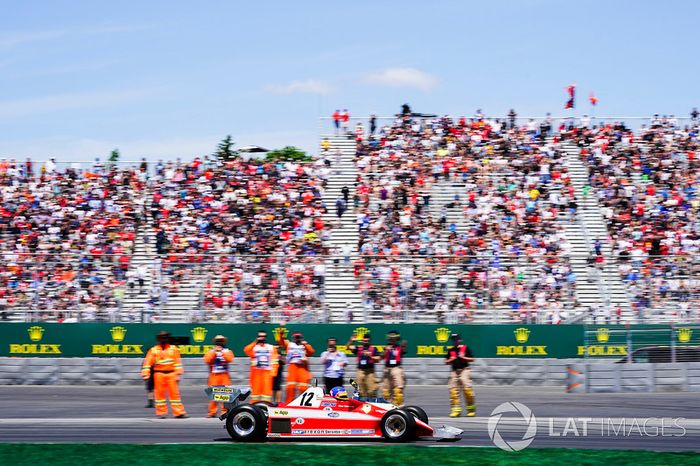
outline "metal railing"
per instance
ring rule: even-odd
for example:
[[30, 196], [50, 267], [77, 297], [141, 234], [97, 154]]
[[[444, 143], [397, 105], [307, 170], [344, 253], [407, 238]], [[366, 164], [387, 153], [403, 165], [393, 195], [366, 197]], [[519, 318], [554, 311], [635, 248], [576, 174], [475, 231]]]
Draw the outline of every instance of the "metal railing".
[[[617, 317], [612, 308], [600, 316], [587, 308], [600, 301], [601, 295], [591, 294], [590, 302], [573, 300], [572, 293], [584, 277], [569, 285], [562, 276], [546, 287], [538, 276], [553, 266], [579, 256], [511, 255], [489, 253], [475, 256], [431, 255], [420, 256], [328, 255], [294, 257], [241, 255], [227, 253], [199, 254], [190, 262], [164, 260], [157, 266], [152, 255], [131, 255], [131, 270], [117, 261], [118, 255], [93, 256], [76, 253], [55, 255], [1, 253], [4, 261], [0, 283], [3, 294], [0, 300], [0, 319], [27, 314], [27, 318], [78, 312], [77, 320], [92, 320], [117, 315], [121, 318], [140, 320], [178, 315], [185, 319], [243, 319], [248, 309], [263, 309], [276, 312], [287, 305], [291, 313], [330, 308], [327, 285], [340, 270], [352, 271], [355, 282], [350, 290], [332, 295], [333, 303], [344, 302], [349, 292], [362, 298], [368, 317], [381, 317], [387, 305], [409, 322], [419, 314], [434, 314], [436, 304], [445, 302], [448, 312], [457, 311], [472, 315], [492, 313], [494, 320], [543, 321], [542, 313], [534, 308], [534, 293], [545, 292], [550, 299], [556, 293], [570, 317], [577, 315], [586, 322], [616, 323]], [[700, 261], [700, 256], [655, 256], [633, 264], [641, 270], [633, 277], [620, 277], [626, 285], [634, 283], [635, 292], [630, 302], [631, 316], [626, 310], [620, 323], [664, 321], [685, 322], [698, 321], [700, 298]], [[64, 272], [70, 266], [77, 275], [63, 278], [50, 274], [59, 264]], [[612, 260], [601, 265], [611, 273], [619, 273], [620, 261]], [[134, 271], [144, 257], [150, 260], [140, 272], [143, 286]], [[497, 292], [506, 288], [520, 291], [511, 297], [499, 297]], [[471, 306], [453, 306], [453, 298], [470, 299]], [[392, 280], [380, 267], [387, 267], [398, 274]], [[298, 299], [288, 298], [298, 291], [306, 296]], [[314, 266], [321, 266], [318, 276], [314, 276]], [[682, 266], [674, 273], [669, 264]], [[276, 305], [263, 304], [271, 299], [276, 300]], [[453, 288], [447, 288], [450, 279], [455, 280]], [[426, 283], [424, 288], [415, 287], [418, 282]], [[191, 259], [193, 255], [174, 255]], [[422, 303], [417, 311], [416, 299]], [[364, 314], [358, 307], [357, 316]], [[547, 313], [548, 304], [541, 311]]]
[[[667, 124], [675, 123], [677, 125], [693, 123], [700, 123], [700, 120], [689, 117], [679, 117], [670, 115], [650, 116], [597, 116], [593, 114], [559, 115], [549, 115], [517, 116], [513, 119], [507, 115], [466, 115], [459, 115], [412, 116], [411, 120], [421, 122], [432, 121], [437, 119], [448, 118], [455, 122], [464, 117], [468, 123], [480, 120], [489, 121], [498, 121], [509, 124], [513, 120], [516, 126], [523, 126], [530, 122], [540, 123], [546, 121], [552, 123], [555, 132], [562, 123], [567, 126], [574, 125], [596, 126], [602, 124], [613, 122], [623, 123], [628, 122], [635, 127], [652, 123]], [[329, 134], [328, 129], [337, 136], [353, 134], [357, 123], [362, 123], [365, 135], [368, 135], [370, 116], [351, 116], [347, 125], [343, 127], [342, 123], [339, 133], [335, 131], [335, 125], [333, 117], [319, 117], [319, 135]], [[398, 114], [393, 116], [376, 116], [377, 130], [384, 126], [401, 120], [402, 116]]]

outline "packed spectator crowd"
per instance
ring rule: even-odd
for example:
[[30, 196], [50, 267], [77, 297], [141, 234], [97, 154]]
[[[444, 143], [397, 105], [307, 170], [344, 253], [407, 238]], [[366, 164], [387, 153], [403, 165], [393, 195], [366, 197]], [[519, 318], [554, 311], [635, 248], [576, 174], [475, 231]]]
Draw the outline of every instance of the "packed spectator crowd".
[[[348, 111], [334, 114], [335, 131], [355, 140], [358, 177], [353, 190], [345, 189], [336, 201], [337, 218], [351, 214], [359, 231], [358, 253], [351, 264], [363, 301], [365, 316], [371, 319], [413, 321], [426, 313], [444, 323], [470, 323], [478, 312], [514, 322], [561, 323], [581, 307], [575, 295], [581, 279], [572, 271], [571, 248], [563, 229], [576, 218], [581, 197], [594, 196], [607, 223], [609, 238], [597, 241], [589, 259], [598, 267], [613, 267], [625, 284], [633, 309], [639, 316], [665, 315], [677, 320], [694, 319], [700, 300], [700, 273], [698, 122], [682, 127], [674, 118], [658, 118], [635, 132], [620, 123], [591, 125], [589, 120], [554, 128], [551, 121], [516, 123], [514, 111], [507, 120], [487, 119], [480, 112], [471, 119], [399, 116], [390, 125], [378, 126], [376, 117], [351, 129]], [[0, 319], [29, 310], [28, 319], [64, 321], [159, 320], [171, 301], [186, 302], [185, 320], [231, 322], [322, 321], [328, 318], [325, 300], [326, 257], [335, 224], [329, 223], [322, 193], [341, 158], [326, 139], [323, 156], [313, 162], [196, 158], [191, 161], [158, 162], [150, 173], [146, 162], [129, 167], [97, 162], [84, 169], [78, 163], [59, 167], [53, 158], [36, 168], [31, 161], [0, 160]], [[575, 190], [563, 156], [562, 143], [576, 143], [589, 173], [588, 185], [580, 193]], [[148, 245], [146, 258], [135, 255], [136, 243]]]
[[[573, 189], [561, 156], [539, 128], [517, 127], [497, 121], [438, 118], [420, 121], [406, 116], [359, 143], [356, 160], [359, 171], [356, 200], [360, 258], [355, 267], [369, 312], [389, 317], [398, 312], [410, 321], [412, 314], [434, 309], [441, 320], [448, 314], [456, 322], [469, 322], [475, 310], [504, 308], [516, 320], [560, 322], [574, 303], [575, 279], [567, 257], [568, 249], [558, 217], [574, 210]], [[459, 185], [458, 194], [445, 205], [436, 205], [433, 194], [439, 184]], [[459, 210], [464, 224], [447, 223], [447, 208]], [[450, 286], [457, 292], [448, 296]]]
[[157, 172], [151, 184], [153, 194], [151, 206], [157, 253], [162, 259], [161, 274], [172, 289], [176, 290], [184, 280], [198, 280], [203, 293], [194, 320], [209, 319], [255, 321], [270, 320], [270, 313], [287, 320], [306, 318], [316, 320], [316, 314], [323, 306], [325, 240], [330, 231], [323, 218], [325, 207], [321, 199], [324, 183], [322, 170], [315, 164], [234, 160], [221, 164], [207, 164], [197, 158], [188, 164], [167, 164]]
[[0, 319], [7, 319], [9, 314], [16, 310], [38, 311], [32, 318], [66, 321], [107, 319], [114, 316], [125, 294], [126, 276], [137, 229], [143, 220], [143, 188], [147, 177], [141, 167], [123, 169], [96, 163], [88, 170], [71, 167], [60, 171], [52, 158], [35, 173], [31, 162], [0, 161], [0, 274]]
[[700, 239], [699, 209], [700, 165], [697, 158], [698, 144], [698, 127], [696, 122], [682, 128], [674, 118], [656, 118], [636, 133], [621, 124], [574, 128], [564, 136], [575, 141], [581, 148], [581, 157], [589, 167], [590, 181], [609, 229], [613, 260], [622, 279], [627, 283], [630, 298], [636, 314], [641, 316], [666, 315], [676, 320], [688, 320], [700, 303], [699, 263]]

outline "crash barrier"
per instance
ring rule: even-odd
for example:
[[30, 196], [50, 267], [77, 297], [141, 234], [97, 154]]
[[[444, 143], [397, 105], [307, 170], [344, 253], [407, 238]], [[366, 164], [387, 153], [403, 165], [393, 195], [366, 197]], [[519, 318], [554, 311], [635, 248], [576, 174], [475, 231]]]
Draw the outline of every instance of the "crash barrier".
[[566, 365], [567, 374], [566, 383], [567, 391], [573, 393], [645, 392], [676, 391], [685, 391], [700, 392], [700, 362], [662, 363], [620, 363], [598, 362], [577, 362]]
[[674, 345], [679, 348], [700, 345], [700, 326], [640, 325], [636, 326], [534, 325], [366, 324], [296, 324], [283, 327], [273, 324], [110, 324], [104, 323], [66, 324], [0, 323], [0, 356], [45, 357], [126, 357], [143, 358], [148, 349], [155, 343], [154, 336], [160, 330], [169, 331], [177, 340], [183, 357], [200, 357], [212, 348], [211, 339], [219, 333], [229, 338], [229, 346], [236, 354], [243, 355], [243, 347], [252, 340], [260, 329], [268, 331], [268, 340], [276, 342], [281, 333], [289, 337], [291, 331], [302, 331], [305, 339], [319, 351], [325, 348], [327, 337], [337, 337], [339, 350], [349, 353], [345, 344], [353, 334], [359, 339], [369, 332], [373, 337], [373, 343], [382, 352], [388, 331], [397, 330], [407, 342], [407, 357], [444, 357], [451, 343], [450, 334], [457, 332], [478, 358], [579, 358], [586, 357], [620, 359], [626, 357], [628, 353], [644, 345]]
[[[0, 357], [0, 385], [139, 385], [143, 383], [140, 376], [142, 360], [131, 358], [36, 358]], [[472, 368], [472, 381], [478, 385], [564, 386], [567, 364], [573, 363], [574, 359], [542, 359], [534, 360], [516, 358], [512, 359], [477, 359]], [[403, 363], [407, 385], [446, 385], [448, 380], [449, 369], [440, 358], [406, 358]], [[188, 385], [205, 385], [209, 368], [199, 359], [183, 359], [184, 371], [181, 382]], [[230, 368], [233, 384], [247, 386], [250, 366], [246, 357], [236, 357]], [[318, 356], [310, 359], [310, 372], [322, 383], [322, 368]], [[355, 377], [355, 362], [351, 359], [345, 380]], [[382, 368], [379, 364], [376, 371], [379, 378], [382, 374]]]

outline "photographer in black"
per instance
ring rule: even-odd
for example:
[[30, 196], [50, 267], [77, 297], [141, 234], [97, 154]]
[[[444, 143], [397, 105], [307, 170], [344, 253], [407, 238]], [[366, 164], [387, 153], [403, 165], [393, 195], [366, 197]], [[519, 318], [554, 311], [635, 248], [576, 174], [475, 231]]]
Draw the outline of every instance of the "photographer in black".
[[450, 417], [459, 417], [462, 411], [460, 396], [460, 390], [464, 395], [467, 408], [467, 416], [472, 417], [476, 415], [475, 404], [475, 398], [470, 376], [470, 365], [475, 359], [469, 347], [461, 342], [459, 334], [455, 333], [451, 335], [453, 346], [448, 349], [445, 364], [451, 365], [451, 371], [448, 384], [450, 395], [451, 408]]

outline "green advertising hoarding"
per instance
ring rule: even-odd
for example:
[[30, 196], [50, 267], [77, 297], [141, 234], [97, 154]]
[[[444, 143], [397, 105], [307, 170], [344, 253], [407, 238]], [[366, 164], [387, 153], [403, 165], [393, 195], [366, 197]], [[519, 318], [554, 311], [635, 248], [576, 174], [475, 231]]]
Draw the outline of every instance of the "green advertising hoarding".
[[[121, 324], [95, 323], [73, 324], [35, 323], [8, 323], [0, 325], [0, 356], [43, 357], [143, 357], [155, 341], [155, 334], [163, 329], [175, 336], [188, 338], [190, 343], [179, 345], [184, 357], [200, 357], [210, 349], [212, 338], [219, 333], [229, 338], [228, 346], [238, 355], [242, 355], [244, 346], [254, 340], [258, 329], [268, 331], [268, 341], [276, 341], [280, 331], [289, 336], [294, 331], [301, 331], [319, 354], [325, 348], [328, 336], [337, 338], [340, 350], [346, 351], [346, 343], [354, 333], [359, 338], [370, 331], [375, 345], [381, 350], [386, 342], [386, 334], [391, 330], [399, 330], [402, 339], [407, 341], [408, 357], [444, 357], [449, 346], [451, 332], [459, 333], [478, 358], [541, 358], [618, 357], [626, 355], [626, 326], [537, 325], [357, 324], [291, 324], [284, 328], [271, 324]], [[659, 334], [678, 335], [680, 344], [698, 344], [700, 332], [671, 330], [669, 326], [657, 326], [645, 325], [632, 328], [658, 329]]]

